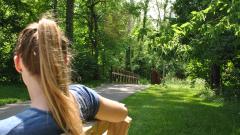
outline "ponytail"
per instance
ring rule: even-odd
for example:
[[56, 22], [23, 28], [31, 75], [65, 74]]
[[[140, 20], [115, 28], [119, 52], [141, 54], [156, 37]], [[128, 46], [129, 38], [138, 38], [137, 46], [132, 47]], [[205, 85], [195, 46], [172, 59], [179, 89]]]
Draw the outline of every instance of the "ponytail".
[[[41, 19], [37, 25], [35, 24], [35, 28], [27, 27], [20, 35], [18, 42], [17, 53], [29, 55], [29, 53], [33, 52], [34, 55], [36, 52], [34, 48], [38, 48], [37, 53], [38, 58], [33, 59], [32, 62], [27, 59], [23, 59], [23, 63], [27, 63], [27, 67], [32, 74], [36, 74], [40, 77], [44, 93], [46, 97], [49, 109], [58, 125], [66, 134], [75, 135], [83, 135], [82, 126], [82, 122], [80, 118], [80, 114], [79, 109], [73, 97], [68, 90], [68, 86], [70, 82], [69, 68], [68, 67], [65, 60], [66, 56], [66, 45], [63, 41], [63, 37], [60, 29], [54, 21], [47, 19]], [[28, 48], [26, 47], [23, 47], [26, 41], [29, 48], [33, 48], [32, 51], [25, 52], [24, 48]], [[34, 63], [34, 61], [38, 61], [38, 66], [34, 65], [34, 69], [29, 63]], [[34, 33], [29, 36], [24, 35], [24, 33]], [[37, 67], [39, 71], [35, 71]]]

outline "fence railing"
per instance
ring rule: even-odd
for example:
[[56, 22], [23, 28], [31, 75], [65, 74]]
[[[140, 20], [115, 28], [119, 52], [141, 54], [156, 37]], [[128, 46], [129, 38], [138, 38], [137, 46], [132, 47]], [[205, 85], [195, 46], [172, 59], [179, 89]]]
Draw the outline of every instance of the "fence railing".
[[137, 84], [139, 80], [139, 76], [136, 74], [132, 72], [124, 70], [118, 69], [113, 69], [112, 67], [110, 74], [111, 72], [110, 77], [110, 81], [113, 83], [126, 83]]

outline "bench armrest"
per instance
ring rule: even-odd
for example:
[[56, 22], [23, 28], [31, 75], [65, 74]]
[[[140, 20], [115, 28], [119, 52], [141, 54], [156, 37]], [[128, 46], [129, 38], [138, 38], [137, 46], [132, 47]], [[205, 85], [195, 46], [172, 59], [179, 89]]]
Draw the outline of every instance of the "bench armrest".
[[91, 122], [89, 122], [85, 123], [83, 127], [83, 131], [84, 131], [86, 135], [100, 135], [104, 134], [109, 135], [126, 135], [128, 134], [128, 130], [130, 126], [132, 120], [128, 115], [124, 121], [116, 123], [104, 121], [99, 121], [99, 120]]

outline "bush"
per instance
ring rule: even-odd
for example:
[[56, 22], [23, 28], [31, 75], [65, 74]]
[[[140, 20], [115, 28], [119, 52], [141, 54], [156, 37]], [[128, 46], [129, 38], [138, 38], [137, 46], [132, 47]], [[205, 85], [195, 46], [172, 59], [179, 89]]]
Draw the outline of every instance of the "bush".
[[85, 54], [87, 53], [81, 53], [79, 52], [75, 54], [72, 62], [72, 68], [73, 72], [72, 73], [72, 77], [74, 82], [80, 82], [88, 80], [92, 80], [94, 75], [95, 67], [96, 69], [94, 57], [90, 55]]
[[150, 81], [148, 79], [144, 78], [140, 78], [139, 83], [145, 85], [150, 84]]
[[222, 76], [223, 80], [221, 81], [223, 81], [223, 85], [222, 89], [223, 95], [226, 101], [227, 100], [233, 100], [238, 99], [240, 102], [240, 71], [239, 67], [237, 67], [232, 63], [234, 62], [229, 61], [225, 66], [225, 71]]

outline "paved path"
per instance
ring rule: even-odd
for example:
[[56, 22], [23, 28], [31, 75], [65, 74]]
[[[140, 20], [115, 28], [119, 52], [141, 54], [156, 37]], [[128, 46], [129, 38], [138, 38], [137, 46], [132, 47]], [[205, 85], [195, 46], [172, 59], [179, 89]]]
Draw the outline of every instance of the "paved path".
[[[103, 96], [110, 99], [120, 101], [125, 98], [134, 93], [142, 90], [148, 87], [147, 85], [126, 84], [105, 84], [95, 88], [96, 92]], [[20, 112], [29, 107], [29, 105], [30, 101], [27, 101], [27, 102], [19, 104], [11, 104], [1, 107], [0, 108], [0, 120], [16, 114], [16, 113]]]

